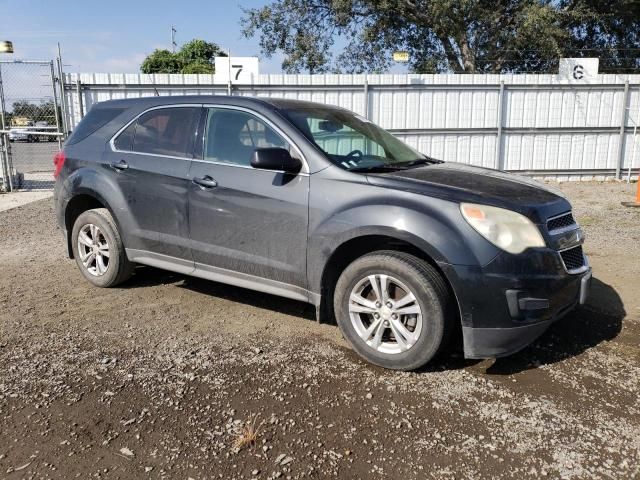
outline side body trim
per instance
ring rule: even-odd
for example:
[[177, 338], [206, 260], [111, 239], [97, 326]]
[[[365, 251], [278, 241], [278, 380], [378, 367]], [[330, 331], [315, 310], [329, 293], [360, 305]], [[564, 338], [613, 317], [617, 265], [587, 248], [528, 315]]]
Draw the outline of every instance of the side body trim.
[[313, 304], [319, 306], [321, 296], [300, 287], [243, 273], [203, 264], [190, 262], [186, 260], [151, 252], [133, 249], [126, 249], [126, 254], [130, 261], [171, 271], [218, 282], [288, 298]]
[[191, 261], [157, 253], [150, 252], [145, 250], [131, 249], [125, 248], [126, 254], [129, 260], [133, 262], [155, 267], [178, 273], [190, 275], [194, 270], [194, 263]]

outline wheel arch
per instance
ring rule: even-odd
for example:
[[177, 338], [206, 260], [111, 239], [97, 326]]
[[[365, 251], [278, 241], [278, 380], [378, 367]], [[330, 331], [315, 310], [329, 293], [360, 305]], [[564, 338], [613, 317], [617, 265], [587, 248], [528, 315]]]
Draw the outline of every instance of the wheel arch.
[[335, 248], [325, 263], [320, 279], [321, 302], [320, 307], [320, 318], [330, 323], [334, 323], [333, 301], [334, 289], [340, 275], [349, 264], [361, 256], [377, 251], [386, 250], [398, 251], [410, 254], [426, 262], [438, 272], [444, 281], [453, 301], [453, 308], [457, 316], [457, 324], [460, 325], [460, 305], [452, 283], [445, 272], [438, 263], [436, 251], [427, 252], [426, 249], [407, 239], [384, 233], [382, 234], [369, 234], [353, 237], [343, 242]]
[[101, 195], [94, 191], [82, 189], [78, 191], [70, 198], [65, 207], [64, 214], [64, 222], [66, 231], [67, 251], [69, 258], [74, 258], [72, 243], [72, 232], [74, 223], [81, 214], [89, 210], [100, 208], [106, 208], [111, 214], [118, 228], [120, 228], [117, 217], [109, 204]]

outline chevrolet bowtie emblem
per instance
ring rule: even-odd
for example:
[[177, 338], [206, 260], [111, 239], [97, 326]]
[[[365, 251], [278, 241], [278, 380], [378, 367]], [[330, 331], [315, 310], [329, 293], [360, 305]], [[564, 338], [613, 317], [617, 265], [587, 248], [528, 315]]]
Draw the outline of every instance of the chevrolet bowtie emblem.
[[570, 248], [570, 247], [582, 244], [584, 241], [585, 236], [583, 231], [579, 228], [567, 233], [561, 237], [557, 240], [559, 248], [562, 249]]

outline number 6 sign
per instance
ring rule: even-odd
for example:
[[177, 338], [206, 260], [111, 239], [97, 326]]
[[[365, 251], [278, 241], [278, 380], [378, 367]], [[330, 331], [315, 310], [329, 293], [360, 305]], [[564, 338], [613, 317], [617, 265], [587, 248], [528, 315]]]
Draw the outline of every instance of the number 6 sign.
[[559, 61], [559, 80], [570, 83], [591, 83], [597, 81], [599, 62], [599, 58], [561, 58]]

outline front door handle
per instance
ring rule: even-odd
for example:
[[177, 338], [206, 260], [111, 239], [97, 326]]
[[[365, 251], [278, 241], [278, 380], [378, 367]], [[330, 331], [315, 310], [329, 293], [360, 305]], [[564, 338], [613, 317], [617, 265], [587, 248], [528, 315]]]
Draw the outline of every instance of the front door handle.
[[111, 163], [111, 167], [117, 171], [120, 171], [128, 169], [129, 167], [126, 161], [124, 160], [120, 160], [119, 162], [115, 162]]
[[198, 185], [202, 188], [204, 189], [208, 189], [217, 187], [217, 181], [212, 178], [211, 176], [207, 175], [203, 177], [197, 177], [193, 179], [193, 182]]

